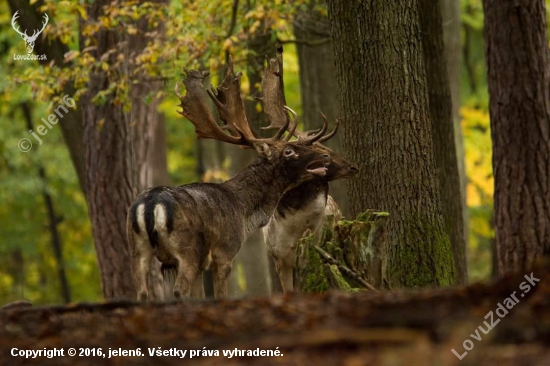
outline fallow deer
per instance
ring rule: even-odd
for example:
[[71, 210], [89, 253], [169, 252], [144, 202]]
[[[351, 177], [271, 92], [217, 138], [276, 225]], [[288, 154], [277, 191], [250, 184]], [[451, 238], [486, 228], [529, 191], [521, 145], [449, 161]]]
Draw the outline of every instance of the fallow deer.
[[[277, 272], [284, 292], [294, 291], [293, 271], [295, 267], [296, 247], [297, 242], [308, 229], [319, 237], [326, 215], [333, 215], [336, 223], [342, 216], [337, 204], [328, 193], [330, 181], [352, 177], [358, 172], [357, 166], [345, 160], [328, 148], [320, 144], [332, 136], [326, 135], [310, 145], [312, 149], [321, 153], [331, 155], [331, 160], [326, 175], [317, 177], [290, 190], [284, 194], [268, 224], [262, 229], [268, 252], [274, 259]], [[282, 76], [282, 50], [278, 49], [277, 58], [269, 60], [262, 82], [264, 111], [272, 124], [265, 129], [280, 128], [284, 117], [282, 108], [286, 104]], [[295, 129], [294, 134], [298, 139], [295, 144], [310, 144], [306, 134]], [[336, 133], [339, 123], [338, 119], [332, 133]], [[323, 120], [327, 123], [326, 118], [322, 114]]]
[[290, 125], [290, 120], [282, 109], [284, 120], [273, 138], [257, 138], [248, 123], [240, 90], [240, 73], [235, 75], [231, 63], [222, 83], [216, 90], [208, 90], [208, 94], [215, 103], [220, 119], [226, 126], [230, 134], [225, 133], [212, 116], [207, 103], [203, 82], [208, 73], [194, 70], [188, 72], [184, 82], [187, 92], [186, 96], [181, 96], [177, 84], [175, 90], [181, 102], [181, 114], [193, 123], [198, 138], [210, 138], [247, 148], [255, 148], [260, 158], [231, 179], [221, 184], [196, 183], [175, 187], [155, 187], [141, 193], [130, 208], [127, 221], [127, 232], [132, 251], [132, 264], [139, 300], [145, 300], [149, 297], [145, 277], [154, 254], [165, 267], [175, 267], [177, 272], [173, 293], [176, 298], [193, 296], [203, 298], [202, 271], [210, 266], [213, 270], [215, 298], [227, 296], [227, 282], [233, 260], [243, 243], [254, 231], [267, 224], [283, 194], [301, 183], [326, 174], [330, 158], [328, 154], [312, 150], [304, 146], [322, 138], [327, 130], [327, 122], [317, 134], [307, 138], [306, 145], [289, 141], [296, 127], [295, 122], [288, 132], [288, 136], [283, 137]]

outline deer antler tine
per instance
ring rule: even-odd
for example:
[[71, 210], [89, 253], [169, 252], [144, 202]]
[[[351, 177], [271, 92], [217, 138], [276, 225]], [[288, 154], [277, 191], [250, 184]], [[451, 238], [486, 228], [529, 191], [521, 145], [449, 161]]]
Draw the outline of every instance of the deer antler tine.
[[[332, 131], [324, 136], [323, 136], [317, 141], [321, 143], [328, 140], [333, 137], [336, 133], [339, 127], [341, 121], [340, 118], [337, 118], [335, 122], [335, 125]], [[324, 115], [323, 116], [324, 118]]]
[[180, 104], [177, 106], [181, 106], [183, 107], [181, 103], [181, 101], [183, 98], [183, 97], [180, 92], [179, 90], [179, 86], [180, 80], [176, 81], [176, 84], [174, 90], [176, 94], [180, 100]]
[[[286, 111], [291, 113], [293, 117], [293, 124], [286, 138], [285, 137], [285, 141], [290, 141], [290, 140], [294, 134], [295, 134], [298, 122], [297, 121], [297, 113], [289, 107], [288, 106], [284, 106], [284, 108]], [[287, 120], [289, 120], [288, 117]]]
[[[284, 134], [288, 128], [290, 123], [290, 119], [286, 117], [284, 125], [278, 130], [275, 136], [273, 136], [272, 140], [276, 141], [280, 139]], [[291, 136], [290, 134], [289, 136]], [[288, 141], [287, 139], [286, 141]]]
[[324, 134], [328, 128], [328, 122], [323, 113], [322, 116], [324, 120], [323, 125], [320, 131], [316, 134], [303, 140], [303, 143], [306, 145], [312, 144], [313, 143], [320, 139]]

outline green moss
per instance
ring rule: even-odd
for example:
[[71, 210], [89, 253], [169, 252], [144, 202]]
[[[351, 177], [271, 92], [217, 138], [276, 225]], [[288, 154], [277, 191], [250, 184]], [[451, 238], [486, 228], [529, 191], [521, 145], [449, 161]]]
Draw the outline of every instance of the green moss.
[[354, 290], [344, 278], [340, 271], [336, 265], [330, 265], [326, 264], [323, 266], [325, 271], [325, 275], [329, 280], [332, 286], [331, 287], [338, 289], [342, 291], [351, 292], [355, 292]]
[[298, 252], [301, 255], [297, 259], [297, 273], [300, 283], [300, 289], [302, 293], [313, 293], [326, 292], [330, 287], [325, 275], [323, 268], [323, 264], [319, 255], [313, 248], [314, 235], [313, 234], [301, 239], [298, 244]]
[[392, 287], [400, 287], [413, 288], [430, 287], [449, 286], [457, 283], [457, 277], [450, 240], [442, 225], [433, 225], [437, 218], [429, 217], [421, 217], [419, 218], [410, 218], [405, 226], [403, 239], [399, 241], [399, 247], [393, 247], [393, 251], [390, 255], [390, 267], [388, 272]]
[[389, 213], [370, 210], [359, 215], [357, 220], [340, 220], [333, 232], [330, 217], [317, 244], [313, 235], [302, 238], [298, 244], [297, 275], [301, 291], [307, 293], [324, 292], [331, 288], [336, 288], [344, 291], [357, 292], [361, 286], [353, 280], [342, 275], [337, 266], [325, 264], [313, 246], [315, 244], [325, 250], [329, 255], [340, 263], [347, 265], [346, 255], [343, 249], [346, 246], [350, 247], [358, 242], [365, 253], [358, 254], [363, 257], [372, 257], [376, 255], [373, 248], [369, 248], [367, 243], [372, 244], [369, 236], [372, 230], [379, 225], [379, 218], [385, 220]]

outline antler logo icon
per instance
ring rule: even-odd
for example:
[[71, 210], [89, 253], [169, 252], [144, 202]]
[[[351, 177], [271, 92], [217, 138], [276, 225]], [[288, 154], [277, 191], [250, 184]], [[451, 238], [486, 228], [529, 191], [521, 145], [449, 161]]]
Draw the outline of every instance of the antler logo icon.
[[33, 49], [34, 49], [35, 41], [45, 28], [48, 23], [49, 18], [47, 14], [44, 14], [44, 20], [42, 29], [38, 31], [34, 30], [32, 35], [30, 36], [27, 35], [27, 29], [23, 32], [19, 31], [19, 27], [16, 23], [17, 18], [19, 18], [18, 11], [13, 15], [11, 24], [15, 31], [20, 34], [25, 42], [26, 46], [27, 53], [32, 53]]

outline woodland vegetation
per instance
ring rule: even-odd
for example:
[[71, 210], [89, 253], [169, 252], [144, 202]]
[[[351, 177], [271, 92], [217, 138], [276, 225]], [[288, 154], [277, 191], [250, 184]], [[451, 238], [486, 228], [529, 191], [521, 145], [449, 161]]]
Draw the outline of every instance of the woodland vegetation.
[[[461, 361], [450, 350], [464, 351], [463, 340], [532, 272], [540, 281], [490, 335], [478, 342], [466, 360], [470, 364], [539, 364], [548, 359], [550, 290], [550, 184], [550, 66], [548, 58], [548, 22], [550, 1], [431, 0], [255, 0], [175, 1], [165, 0], [23, 1], [0, 1], [0, 126], [0, 305], [12, 303], [0, 313], [0, 339], [17, 348], [92, 347], [207, 349], [284, 349], [285, 357], [223, 359], [226, 364], [404, 364], [413, 357], [418, 363], [455, 364]], [[177, 113], [179, 101], [173, 87], [194, 69], [209, 70], [205, 86], [222, 84], [231, 61], [243, 74], [240, 85], [248, 122], [259, 138], [271, 136], [269, 111], [256, 96], [265, 95], [264, 69], [281, 48], [285, 104], [298, 113], [299, 131], [316, 130], [322, 125], [321, 111], [331, 123], [341, 120], [337, 135], [324, 144], [359, 168], [356, 177], [331, 182], [329, 191], [345, 219], [329, 215], [320, 235], [307, 231], [297, 245], [294, 280], [298, 294], [284, 294], [260, 229], [247, 239], [234, 260], [229, 283], [229, 300], [163, 302], [160, 262], [154, 258], [148, 280], [153, 302], [138, 304], [131, 266], [131, 249], [126, 230], [128, 210], [140, 192], [153, 186], [225, 181], [244, 170], [258, 155], [253, 151], [214, 140], [198, 139], [194, 125]], [[32, 49], [38, 60], [21, 60], [14, 56], [28, 54], [20, 32], [42, 29]], [[33, 360], [40, 364], [92, 364], [94, 358]], [[206, 297], [213, 295], [211, 271], [204, 271]], [[0, 363], [23, 364], [1, 348]], [[198, 364], [219, 364], [220, 359], [203, 357], [192, 361]], [[132, 364], [151, 364], [151, 357], [126, 359]], [[153, 362], [172, 364], [180, 360], [163, 357]], [[57, 112], [57, 123], [47, 119]]]

